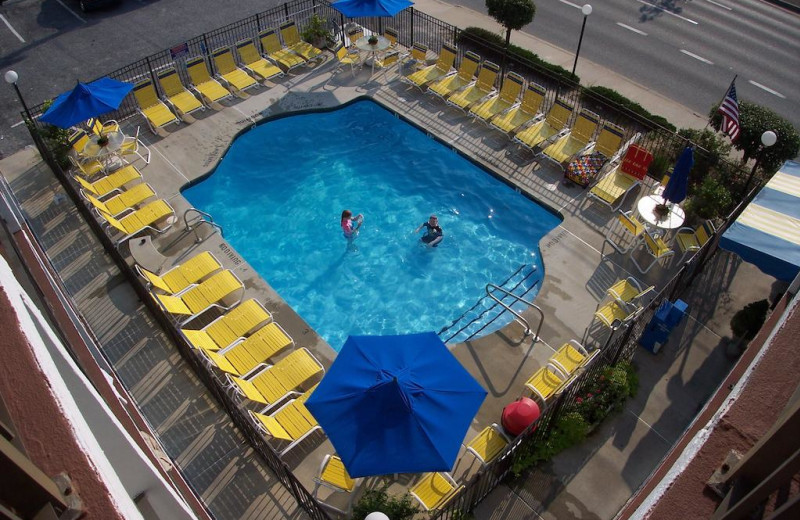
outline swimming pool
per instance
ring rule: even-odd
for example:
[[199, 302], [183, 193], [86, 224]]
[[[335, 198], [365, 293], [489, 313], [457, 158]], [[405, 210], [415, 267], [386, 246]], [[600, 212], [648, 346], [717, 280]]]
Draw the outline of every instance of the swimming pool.
[[[486, 283], [501, 284], [524, 263], [536, 270], [520, 287], [535, 290], [544, 273], [538, 250], [538, 241], [561, 221], [558, 217], [497, 180], [477, 166], [372, 101], [360, 100], [334, 111], [297, 115], [270, 121], [238, 137], [212, 175], [182, 192], [189, 202], [212, 215], [225, 231], [225, 237], [275, 290], [338, 352], [349, 334], [392, 334], [439, 330], [456, 320], [485, 294]], [[436, 249], [423, 246], [415, 229], [432, 214], [437, 214], [445, 237]], [[340, 228], [340, 215], [345, 208], [366, 215], [357, 239], [346, 241]], [[512, 317], [491, 324], [486, 333], [508, 323]]]

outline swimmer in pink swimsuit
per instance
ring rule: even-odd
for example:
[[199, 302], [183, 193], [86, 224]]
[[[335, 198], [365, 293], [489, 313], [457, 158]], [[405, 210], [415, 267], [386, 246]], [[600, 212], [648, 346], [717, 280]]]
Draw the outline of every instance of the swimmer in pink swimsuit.
[[363, 215], [359, 214], [354, 217], [353, 218], [351, 210], [345, 210], [342, 212], [340, 225], [346, 239], [353, 239], [357, 234], [360, 227], [363, 222]]

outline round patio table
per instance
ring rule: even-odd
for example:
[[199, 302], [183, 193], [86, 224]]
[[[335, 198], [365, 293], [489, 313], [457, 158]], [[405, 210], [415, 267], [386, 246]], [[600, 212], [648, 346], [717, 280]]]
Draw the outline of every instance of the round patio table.
[[377, 37], [378, 41], [374, 45], [369, 43], [369, 36], [364, 36], [358, 39], [355, 44], [358, 49], [368, 52], [372, 60], [372, 74], [374, 75], [375, 56], [377, 52], [383, 51], [387, 49], [391, 46], [391, 42], [389, 39], [382, 36], [372, 35]]
[[641, 198], [637, 204], [637, 211], [642, 218], [648, 225], [665, 230], [671, 230], [679, 227], [685, 222], [685, 214], [683, 209], [679, 205], [668, 203], [669, 211], [665, 216], [656, 215], [655, 211], [656, 205], [663, 203], [663, 199], [655, 195], [649, 195]]
[[108, 139], [108, 143], [102, 147], [98, 143], [100, 136], [95, 134], [91, 136], [82, 153], [87, 157], [96, 159], [103, 163], [104, 167], [107, 168], [114, 157], [116, 157], [122, 146], [126, 135], [120, 131], [115, 131], [104, 134]]

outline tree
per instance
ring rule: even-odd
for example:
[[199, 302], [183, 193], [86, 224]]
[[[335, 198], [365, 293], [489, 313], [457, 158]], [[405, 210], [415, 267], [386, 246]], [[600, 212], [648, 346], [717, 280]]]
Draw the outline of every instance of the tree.
[[486, 0], [485, 4], [490, 15], [507, 30], [506, 37], [506, 47], [508, 47], [510, 42], [511, 30], [519, 30], [526, 25], [532, 22], [536, 12], [536, 8], [532, 0]]
[[531, 22], [535, 16], [536, 8], [532, 0], [486, 0], [485, 3], [489, 15], [502, 25], [507, 30], [506, 35], [505, 50], [501, 70], [505, 70], [505, 63], [510, 41], [511, 31], [520, 29]]
[[[772, 130], [777, 136], [777, 141], [773, 146], [766, 148], [761, 156], [759, 164], [761, 171], [768, 174], [774, 173], [787, 160], [794, 158], [800, 151], [800, 136], [791, 123], [768, 108], [752, 103], [744, 101], [739, 102], [740, 135], [733, 145], [735, 149], [743, 151], [743, 163], [752, 158], [757, 158], [761, 152], [761, 135], [768, 130]], [[719, 131], [721, 124], [721, 117], [715, 106], [711, 115], [711, 125]]]

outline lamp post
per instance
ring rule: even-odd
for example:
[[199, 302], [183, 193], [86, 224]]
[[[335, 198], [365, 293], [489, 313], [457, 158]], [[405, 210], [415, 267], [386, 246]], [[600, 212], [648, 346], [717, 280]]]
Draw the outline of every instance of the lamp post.
[[389, 517], [385, 514], [381, 512], [372, 512], [365, 517], [365, 520], [389, 520]]
[[7, 83], [12, 84], [21, 103], [24, 109], [26, 115], [29, 122], [33, 122], [33, 119], [21, 93], [17, 85], [18, 75], [15, 71], [10, 70], [5, 73], [4, 78]]
[[593, 7], [589, 4], [585, 4], [581, 7], [581, 11], [584, 16], [581, 30], [577, 49], [573, 66], [572, 73], [574, 75], [576, 69], [578, 58], [580, 51], [582, 40], [588, 16], [592, 13]]
[[777, 140], [777, 135], [772, 130], [768, 130], [763, 133], [760, 138], [762, 145], [756, 156], [756, 160], [744, 189], [743, 194], [745, 196], [747, 195], [749, 187], [759, 165], [766, 149], [767, 148], [773, 146]]

